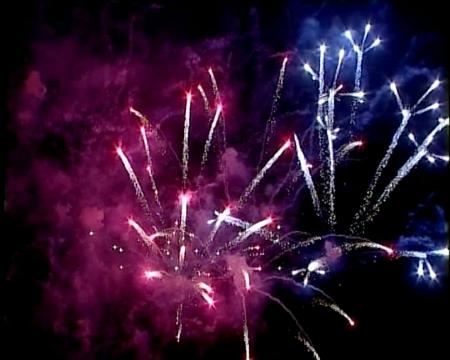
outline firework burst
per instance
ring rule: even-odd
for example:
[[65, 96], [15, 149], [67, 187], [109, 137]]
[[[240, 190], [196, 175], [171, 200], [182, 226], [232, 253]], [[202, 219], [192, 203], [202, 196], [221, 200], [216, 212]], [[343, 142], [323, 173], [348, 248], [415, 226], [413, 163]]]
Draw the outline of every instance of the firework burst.
[[[304, 151], [304, 146], [295, 130], [269, 159], [266, 155], [269, 143], [280, 140], [275, 133], [276, 116], [288, 65], [287, 57], [282, 62], [269, 116], [266, 124], [259, 161], [254, 176], [234, 203], [221, 208], [224, 202], [218, 202], [215, 209], [204, 208], [198, 202], [198, 195], [202, 190], [200, 180], [205, 167], [213, 162], [210, 152], [216, 134], [216, 127], [225, 122], [219, 85], [212, 68], [208, 69], [212, 95], [198, 84], [206, 116], [212, 120], [198, 164], [200, 169], [197, 177], [189, 166], [199, 160], [190, 156], [190, 126], [195, 120], [195, 113], [191, 114], [192, 94], [187, 92], [184, 117], [182, 145], [180, 190], [177, 201], [162, 201], [160, 190], [165, 184], [157, 186], [158, 173], [154, 172], [152, 157], [145, 128], [149, 120], [137, 110], [131, 107], [130, 112], [144, 122], [140, 130], [153, 199], [150, 205], [126, 152], [121, 146], [117, 147], [117, 153], [130, 179], [138, 201], [146, 217], [142, 223], [130, 217], [128, 223], [149, 250], [145, 262], [150, 265], [142, 272], [148, 286], [158, 286], [165, 281], [178, 287], [182, 299], [174, 312], [175, 337], [178, 342], [183, 340], [183, 333], [189, 325], [186, 309], [194, 303], [202, 303], [207, 306], [204, 311], [211, 311], [220, 306], [215, 287], [219, 279], [227, 279], [242, 307], [242, 323], [243, 349], [246, 360], [251, 358], [251, 329], [248, 322], [248, 298], [259, 296], [275, 303], [291, 318], [298, 332], [298, 338], [315, 359], [320, 358], [311, 340], [293, 313], [282, 301], [269, 293], [264, 285], [266, 280], [286, 281], [297, 287], [310, 288], [318, 295], [315, 304], [339, 314], [353, 327], [356, 321], [328, 295], [312, 284], [315, 277], [329, 275], [331, 258], [326, 255], [310, 258], [306, 264], [291, 263], [289, 272], [282, 276], [273, 276], [275, 260], [312, 246], [331, 237], [339, 244], [337, 252], [347, 253], [362, 249], [371, 249], [389, 256], [418, 258], [417, 276], [429, 275], [432, 280], [438, 277], [430, 262], [433, 257], [448, 256], [448, 248], [428, 252], [400, 251], [355, 235], [361, 234], [366, 224], [372, 221], [400, 182], [424, 157], [449, 161], [447, 156], [429, 153], [429, 148], [437, 135], [449, 125], [449, 119], [441, 119], [421, 143], [412, 134], [408, 137], [416, 145], [416, 150], [379, 195], [375, 196], [380, 178], [408, 125], [411, 118], [439, 109], [437, 104], [420, 106], [439, 85], [439, 81], [434, 81], [412, 107], [404, 105], [395, 82], [390, 84], [392, 94], [400, 109], [401, 120], [389, 146], [380, 163], [350, 227], [349, 235], [333, 233], [337, 223], [336, 208], [336, 167], [354, 149], [362, 145], [362, 141], [354, 139], [353, 131], [357, 120], [358, 105], [367, 99], [362, 87], [364, 55], [382, 43], [377, 37], [367, 46], [373, 26], [367, 23], [360, 41], [356, 42], [354, 32], [349, 30], [344, 33], [355, 56], [354, 77], [350, 92], [344, 92], [344, 86], [338, 83], [342, 69], [346, 66], [345, 49], [339, 50], [330, 85], [325, 81], [328, 68], [325, 55], [331, 50], [323, 43], [319, 48], [318, 71], [306, 62], [303, 67], [317, 85], [317, 112], [313, 118], [317, 130], [320, 159], [319, 177], [311, 169]], [[284, 233], [280, 230], [280, 215], [266, 208], [266, 214], [247, 218], [253, 203], [258, 201], [255, 191], [265, 180], [268, 173], [281, 162], [285, 163], [290, 159], [294, 161], [296, 174], [303, 176], [317, 217], [326, 224], [327, 230], [324, 235], [311, 235], [295, 231]], [[336, 127], [336, 101], [350, 97], [350, 121], [343, 130]], [[207, 222], [207, 232], [200, 232], [192, 223], [193, 214], [200, 211], [210, 211], [212, 219]], [[342, 147], [335, 146], [337, 137], [344, 141]], [[185, 286], [179, 286], [179, 278]], [[296, 150], [290, 151], [293, 143]], [[223, 131], [223, 145], [226, 138]], [[174, 213], [178, 216], [167, 216]]]

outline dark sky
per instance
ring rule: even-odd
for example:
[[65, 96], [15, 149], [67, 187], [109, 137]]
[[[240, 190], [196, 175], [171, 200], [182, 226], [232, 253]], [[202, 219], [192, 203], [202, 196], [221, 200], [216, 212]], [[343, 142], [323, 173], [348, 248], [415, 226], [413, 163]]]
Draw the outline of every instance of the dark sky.
[[[374, 94], [371, 104], [361, 109], [361, 124], [356, 133], [370, 144], [336, 174], [345, 179], [337, 190], [337, 196], [346, 199], [339, 211], [343, 231], [383, 152], [395, 127], [395, 103], [376, 99], [376, 91], [393, 78], [404, 86], [400, 89], [411, 102], [434, 77], [448, 78], [448, 36], [445, 31], [448, 13], [442, 1], [413, 2], [405, 1], [279, 1], [275, 2], [177, 1], [14, 1], [4, 6], [3, 53], [6, 91], [2, 111], [2, 129], [5, 166], [2, 175], [4, 203], [1, 261], [1, 299], [2, 358], [107, 359], [156, 358], [155, 351], [164, 359], [243, 359], [240, 330], [223, 330], [201, 342], [195, 336], [179, 346], [161, 339], [164, 335], [153, 334], [151, 345], [142, 349], [142, 340], [130, 339], [125, 325], [120, 326], [129, 308], [124, 304], [139, 293], [115, 295], [115, 300], [88, 308], [96, 330], [76, 321], [81, 306], [70, 298], [71, 275], [88, 275], [102, 264], [85, 258], [93, 254], [76, 249], [83, 242], [83, 229], [77, 229], [71, 219], [62, 225], [55, 220], [55, 206], [79, 198], [76, 215], [95, 205], [96, 195], [111, 210], [123, 196], [123, 181], [110, 180], [104, 190], [93, 184], [96, 169], [79, 174], [77, 169], [87, 169], [90, 153], [106, 153], [122, 130], [124, 144], [130, 144], [130, 125], [135, 124], [122, 113], [130, 101], [159, 119], [183, 105], [181, 91], [203, 79], [197, 72], [212, 65], [227, 85], [223, 91], [229, 103], [228, 114], [238, 120], [230, 125], [230, 144], [240, 151], [257, 143], [262, 131], [259, 119], [268, 115], [270, 100], [260, 107], [260, 99], [270, 99], [280, 62], [279, 53], [292, 51], [299, 60], [286, 73], [285, 97], [280, 103], [280, 114], [300, 127], [304, 124], [289, 113], [308, 110], [307, 79], [300, 72], [300, 63], [314, 56], [313, 48], [348, 27], [362, 30], [368, 18], [384, 41], [381, 51], [368, 57], [366, 65], [369, 73], [362, 81]], [[274, 286], [271, 292], [285, 301], [298, 317], [323, 359], [440, 359], [446, 357], [448, 310], [448, 261], [437, 261], [438, 282], [416, 281], [414, 261], [359, 255], [345, 258], [332, 276], [317, 283], [357, 320], [357, 328], [350, 328], [334, 314], [311, 306], [308, 295], [297, 294], [288, 287]], [[430, 250], [446, 245], [448, 210], [448, 170], [441, 164], [431, 167], [423, 160], [411, 177], [403, 182], [367, 234], [371, 239], [397, 247]], [[259, 307], [250, 317], [253, 359], [309, 358], [302, 345], [295, 341], [290, 319], [274, 304]], [[285, 213], [299, 227], [308, 231], [325, 233], [313, 218], [312, 209], [298, 202]], [[23, 95], [24, 84], [34, 69], [47, 90], [43, 99], [37, 100]], [[421, 139], [435, 122], [429, 118], [411, 123], [411, 128]], [[393, 159], [392, 168], [398, 167], [413, 149], [405, 139]], [[156, 322], [140, 317], [137, 321], [141, 333], [160, 329]], [[96, 79], [109, 70], [117, 81], [95, 87]], [[444, 103], [443, 115], [448, 115], [448, 91], [440, 90], [437, 99]], [[89, 165], [106, 173], [113, 162], [109, 159]], [[433, 150], [443, 154], [449, 151], [445, 134]], [[254, 153], [248, 152], [248, 167], [255, 166]], [[110, 255], [95, 246], [95, 256]], [[118, 225], [104, 237], [120, 233]], [[289, 125], [280, 125], [280, 134], [289, 130]], [[179, 99], [167, 99], [167, 94], [180, 94]], [[67, 181], [73, 186], [70, 191], [63, 190]], [[98, 128], [107, 129], [97, 138]], [[108, 199], [111, 189], [118, 193]], [[92, 335], [88, 345], [82, 341]]]

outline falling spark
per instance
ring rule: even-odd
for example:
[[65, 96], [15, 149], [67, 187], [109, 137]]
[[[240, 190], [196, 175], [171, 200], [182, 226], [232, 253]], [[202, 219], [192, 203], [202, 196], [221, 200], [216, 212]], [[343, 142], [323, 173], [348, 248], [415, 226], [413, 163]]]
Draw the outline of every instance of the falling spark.
[[116, 151], [120, 158], [129, 176], [130, 180], [133, 185], [138, 201], [145, 212], [150, 217], [150, 210], [146, 199], [141, 186], [135, 173], [128, 159], [121, 148], [122, 147], [116, 147]]
[[329, 128], [327, 131], [328, 147], [329, 176], [328, 189], [328, 200], [329, 206], [328, 223], [333, 230], [336, 222], [335, 207], [335, 199], [334, 201], [335, 193], [335, 165], [333, 143], [332, 134]]
[[[180, 239], [180, 244], [184, 244], [186, 232], [186, 228], [187, 210], [189, 201], [191, 197], [189, 193], [184, 193], [180, 194], [179, 199], [181, 203], [180, 227], [181, 238]], [[180, 252], [181, 254], [181, 249]]]
[[313, 355], [316, 360], [321, 360], [317, 352], [313, 346], [309, 338], [305, 332], [295, 316], [283, 302], [277, 298], [270, 294], [259, 289], [254, 288], [254, 291], [268, 298], [279, 305], [289, 316], [293, 321], [297, 327], [298, 331], [299, 331], [298, 336], [299, 341], [301, 341]]
[[176, 321], [177, 331], [176, 338], [177, 342], [180, 342], [182, 331], [183, 326], [181, 318], [182, 317], [183, 305], [182, 303], [178, 306], [176, 316]]
[[360, 140], [355, 140], [357, 141], [353, 141], [345, 145], [338, 153], [336, 157], [336, 161], [338, 162], [338, 161], [352, 150], [357, 147], [361, 147], [364, 143]]
[[333, 302], [328, 302], [321, 299], [317, 300], [315, 302], [322, 306], [326, 307], [332, 310], [346, 319], [350, 325], [351, 327], [355, 326], [355, 323], [353, 319], [342, 309], [335, 303]]
[[245, 298], [243, 294], [241, 294], [242, 303], [243, 311], [243, 337], [245, 349], [245, 360], [251, 360], [250, 355], [250, 346], [249, 333], [248, 326], [247, 311], [246, 307]]
[[149, 147], [147, 138], [144, 125], [143, 127], [142, 125], [140, 128], [141, 137], [143, 141], [144, 147], [146, 153], [147, 161], [147, 165], [146, 169], [150, 179], [153, 192], [155, 201], [159, 208], [161, 212], [162, 210], [162, 206], [159, 199], [159, 195], [157, 186], [154, 178], [152, 160]]
[[257, 167], [259, 169], [265, 155], [265, 151], [268, 143], [272, 135], [275, 125], [276, 121], [275, 117], [278, 107], [279, 100], [281, 96], [281, 92], [283, 87], [284, 81], [284, 76], [287, 62], [289, 58], [285, 57], [280, 70], [276, 88], [273, 98], [272, 103], [270, 114], [268, 119], [266, 123], [264, 135], [262, 143], [262, 147], [260, 155], [260, 159]]
[[211, 124], [207, 139], [205, 143], [203, 154], [202, 156], [201, 167], [203, 169], [207, 161], [209, 152], [214, 132], [215, 129], [221, 113], [222, 111], [222, 106], [220, 103], [217, 107], [214, 117], [214, 118]]
[[205, 112], [209, 117], [211, 112], [210, 108], [209, 101], [203, 88], [200, 84], [197, 87], [197, 88], [201, 95], [203, 100]]
[[213, 91], [215, 98], [216, 102], [221, 102], [220, 99], [220, 94], [217, 82], [213, 71], [212, 68], [209, 68], [208, 71], [213, 89]]
[[300, 145], [298, 138], [296, 134], [294, 134], [294, 139], [296, 147], [297, 157], [307, 185], [310, 192], [313, 203], [316, 213], [320, 218], [321, 212], [319, 200], [313, 181], [311, 175], [308, 164]]
[[369, 241], [365, 241], [367, 242], [347, 243], [342, 246], [345, 250], [350, 251], [362, 248], [366, 248], [379, 249], [385, 251], [388, 255], [392, 255], [394, 252], [394, 250], [384, 245], [375, 242]]
[[241, 205], [246, 202], [246, 201], [250, 195], [263, 178], [267, 172], [274, 164], [280, 157], [290, 146], [291, 143], [289, 139], [281, 146], [277, 152], [273, 155], [259, 172], [241, 196], [239, 200], [239, 204]]
[[245, 288], [248, 292], [249, 291], [251, 287], [250, 284], [250, 279], [248, 271], [247, 271], [243, 269], [242, 268], [242, 273], [244, 278]]
[[187, 187], [186, 186], [188, 172], [189, 150], [189, 129], [190, 123], [191, 101], [192, 94], [188, 92], [187, 96], [185, 114], [184, 125], [183, 148], [182, 164], [183, 170], [183, 188]]
[[186, 247], [184, 244], [180, 246], [179, 255], [179, 269], [181, 270], [184, 264], [186, 251]]
[[431, 280], [435, 280], [437, 277], [437, 275], [433, 269], [430, 263], [426, 260], [425, 259], [425, 263], [427, 267], [430, 277]]

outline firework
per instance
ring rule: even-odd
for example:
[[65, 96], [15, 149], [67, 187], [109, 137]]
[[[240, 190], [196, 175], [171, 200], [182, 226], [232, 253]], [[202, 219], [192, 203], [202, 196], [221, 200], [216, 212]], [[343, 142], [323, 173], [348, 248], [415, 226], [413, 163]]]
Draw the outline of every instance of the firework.
[[[153, 232], [150, 236], [143, 228], [151, 228], [145, 223], [129, 218], [128, 224], [151, 250], [148, 255], [152, 261], [150, 268], [144, 271], [147, 286], [156, 286], [174, 281], [185, 284], [174, 289], [182, 295], [173, 310], [176, 328], [175, 339], [180, 342], [184, 327], [189, 328], [188, 318], [192, 315], [188, 309], [193, 298], [201, 304], [201, 308], [219, 308], [221, 301], [216, 301], [220, 289], [214, 281], [229, 281], [233, 288], [232, 294], [239, 297], [242, 307], [242, 331], [245, 359], [250, 360], [251, 355], [249, 322], [250, 297], [260, 295], [278, 305], [293, 321], [298, 331], [298, 338], [315, 359], [320, 359], [318, 354], [293, 312], [278, 298], [269, 293], [263, 284], [269, 279], [285, 281], [306, 290], [310, 288], [319, 299], [314, 302], [342, 316], [350, 326], [355, 326], [355, 321], [322, 290], [313, 285], [315, 278], [333, 273], [332, 259], [327, 252], [308, 257], [306, 263], [295, 254], [329, 240], [339, 243], [333, 251], [346, 256], [360, 250], [377, 251], [393, 258], [408, 257], [418, 260], [417, 275], [435, 280], [438, 275], [431, 265], [433, 257], [448, 257], [448, 248], [426, 251], [400, 250], [363, 238], [333, 233], [337, 224], [336, 209], [336, 167], [354, 149], [363, 145], [363, 141], [354, 139], [352, 133], [358, 104], [366, 99], [366, 94], [361, 88], [363, 64], [363, 55], [381, 43], [378, 37], [367, 47], [371, 26], [367, 24], [360, 42], [356, 43], [351, 31], [344, 32], [356, 55], [355, 78], [349, 92], [343, 92], [338, 80], [344, 66], [345, 50], [339, 49], [337, 63], [329, 85], [325, 82], [327, 68], [325, 58], [328, 47], [323, 43], [319, 48], [318, 72], [305, 62], [303, 68], [317, 84], [317, 101], [313, 121], [319, 136], [319, 165], [311, 169], [299, 139], [294, 132], [296, 156], [286, 177], [295, 172], [295, 180], [302, 174], [316, 214], [320, 218], [326, 214], [329, 232], [316, 235], [295, 230], [284, 232], [284, 223], [268, 228], [274, 221], [272, 216], [259, 220], [268, 213], [273, 214], [272, 208], [266, 207], [259, 213], [249, 211], [252, 205], [247, 203], [268, 172], [292, 144], [288, 139], [260, 169], [267, 145], [273, 135], [279, 103], [283, 87], [287, 62], [285, 57], [280, 69], [269, 115], [266, 123], [256, 175], [245, 188], [235, 206], [229, 197], [226, 172], [222, 176], [226, 200], [222, 199], [211, 208], [206, 208], [197, 194], [204, 189], [194, 187], [197, 181], [188, 182], [188, 178], [193, 176], [189, 171], [189, 141], [192, 95], [187, 93], [184, 117], [181, 170], [182, 184], [174, 217], [165, 218], [167, 202], [159, 196], [146, 130], [148, 120], [135, 108], [129, 110], [143, 122], [140, 131], [146, 158], [147, 170], [161, 222], [157, 230], [151, 218]], [[420, 144], [412, 133], [409, 138], [417, 149], [373, 202], [379, 180], [411, 118], [440, 108], [438, 102], [418, 108], [441, 82], [435, 80], [411, 108], [404, 105], [395, 82], [389, 86], [401, 113], [401, 121], [378, 167], [350, 230], [355, 232], [372, 220], [399, 183], [423, 157], [448, 161], [448, 156], [429, 153], [429, 147], [437, 134], [449, 125], [449, 119], [442, 119]], [[214, 72], [208, 68], [215, 103], [211, 106], [207, 94], [201, 85], [196, 86], [203, 100], [204, 110], [211, 122], [200, 161], [200, 173], [208, 164], [208, 155], [218, 127], [222, 125], [223, 149], [227, 149], [222, 101]], [[121, 147], [116, 147], [117, 152], [134, 188], [139, 203], [148, 216], [150, 209], [135, 172]], [[334, 124], [340, 120], [334, 110], [340, 97], [351, 100], [349, 127]], [[199, 207], [216, 215], [208, 221], [206, 231], [198, 231], [194, 224], [194, 216]], [[274, 262], [287, 254], [296, 259], [286, 265], [291, 276], [274, 275]], [[314, 176], [319, 170], [321, 185], [316, 188]], [[189, 206], [192, 195], [196, 194], [196, 202]], [[216, 106], [214, 116], [210, 110]], [[289, 182], [283, 180], [281, 188]], [[163, 242], [155, 238], [166, 238]], [[260, 199], [255, 196], [255, 204]]]
[[[357, 224], [365, 212], [370, 203], [379, 180], [393, 153], [397, 146], [399, 140], [413, 114], [411, 110], [405, 109], [398, 92], [396, 84], [392, 82], [390, 88], [396, 99], [402, 115], [402, 118], [399, 126], [394, 134], [390, 144], [384, 156], [380, 162], [370, 183], [368, 189], [359, 209], [354, 218], [354, 222], [350, 228], [353, 232], [357, 229]], [[420, 98], [412, 108], [413, 109], [419, 105], [439, 84], [439, 83], [434, 82]]]

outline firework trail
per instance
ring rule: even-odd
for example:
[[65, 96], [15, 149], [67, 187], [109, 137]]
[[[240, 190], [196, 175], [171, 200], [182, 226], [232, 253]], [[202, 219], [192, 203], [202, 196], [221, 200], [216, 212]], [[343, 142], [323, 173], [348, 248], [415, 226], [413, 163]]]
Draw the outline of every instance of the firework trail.
[[[413, 114], [410, 110], [405, 109], [398, 92], [396, 84], [392, 82], [390, 88], [396, 99], [402, 114], [402, 118], [399, 126], [394, 134], [390, 144], [384, 156], [380, 162], [370, 183], [368, 189], [359, 209], [357, 213], [355, 214], [353, 223], [351, 226], [352, 233], [354, 233], [362, 216], [363, 216], [373, 197], [375, 188], [377, 185], [379, 180], [393, 153], [397, 146], [399, 140]], [[413, 107], [414, 110], [431, 92], [434, 89], [440, 84], [435, 82], [434, 82], [424, 94], [420, 98]]]
[[332, 231], [333, 230], [336, 222], [335, 207], [334, 201], [335, 193], [335, 165], [333, 143], [333, 138], [331, 130], [327, 129], [328, 151], [329, 172], [328, 195], [329, 208], [328, 219], [328, 223]]
[[288, 140], [280, 147], [278, 151], [274, 154], [251, 182], [250, 184], [241, 196], [238, 203], [242, 206], [247, 200], [250, 195], [256, 187], [264, 177], [267, 172], [281, 156], [290, 146], [291, 144], [290, 140]]
[[184, 244], [180, 246], [179, 255], [179, 270], [181, 270], [184, 264], [186, 251], [186, 247]]
[[335, 303], [330, 303], [321, 299], [317, 300], [316, 299], [316, 303], [324, 307], [328, 308], [332, 310], [346, 319], [351, 326], [355, 326], [355, 323], [353, 319], [342, 309]]
[[252, 235], [259, 232], [265, 227], [269, 225], [273, 222], [273, 218], [269, 217], [254, 224], [249, 227], [244, 231], [237, 236], [231, 241], [228, 243], [226, 247], [229, 248], [233, 247], [239, 244], [246, 239]]
[[441, 131], [449, 125], [449, 118], [444, 119], [439, 119], [438, 125], [430, 132], [422, 143], [417, 149], [416, 151], [405, 163], [398, 171], [396, 176], [394, 178], [386, 187], [380, 196], [377, 200], [372, 208], [370, 213], [362, 224], [363, 225], [368, 222], [373, 220], [374, 217], [379, 211], [380, 206], [387, 200], [392, 192], [403, 178], [409, 174], [409, 173], [417, 164], [428, 152], [427, 149], [434, 139], [435, 135]]
[[203, 169], [207, 161], [208, 157], [208, 155], [212, 140], [214, 132], [215, 129], [221, 113], [222, 111], [222, 105], [218, 104], [214, 117], [214, 118], [211, 124], [207, 139], [205, 143], [201, 164], [201, 169]]
[[[221, 96], [217, 82], [213, 71], [211, 67], [208, 70], [212, 86], [216, 104], [222, 104]], [[223, 112], [221, 116], [222, 120], [220, 124], [222, 132], [222, 147], [224, 153], [227, 148], [226, 128], [225, 119]], [[226, 162], [222, 162], [221, 167], [224, 174], [223, 178], [223, 182], [227, 199], [230, 199], [229, 191], [227, 179], [228, 170], [226, 166]]]
[[[180, 237], [180, 241], [179, 241], [181, 245], [184, 245], [185, 238], [186, 232], [186, 227], [187, 211], [188, 205], [190, 198], [190, 194], [188, 193], [184, 193], [180, 194], [179, 198], [181, 205], [180, 226], [180, 232], [181, 236]], [[181, 254], [181, 249], [180, 252]]]
[[211, 112], [210, 108], [209, 101], [205, 92], [202, 86], [199, 84], [197, 87], [197, 88], [200, 93], [201, 94], [204, 105], [204, 108], [207, 115], [210, 116]]
[[333, 86], [331, 87], [336, 88], [337, 86], [337, 81], [342, 65], [343, 59], [345, 54], [345, 50], [343, 49], [342, 48], [339, 52], [338, 58], [338, 62], [336, 67], [335, 74], [333, 81]]
[[132, 219], [128, 219], [128, 223], [138, 234], [147, 246], [156, 248], [159, 253], [159, 249], [157, 246], [154, 242], [154, 238], [165, 236], [165, 234], [160, 232], [155, 233], [150, 236], [146, 233], [138, 223]]
[[140, 119], [142, 125], [148, 125], [149, 122], [147, 118], [140, 112], [132, 107], [129, 108], [130, 113], [131, 113]]
[[191, 98], [192, 96], [190, 92], [187, 95], [185, 114], [184, 122], [183, 149], [182, 163], [183, 181], [183, 188], [185, 188], [187, 180], [188, 172], [189, 150], [189, 128], [190, 124], [191, 102]]
[[[213, 71], [212, 68], [209, 68], [208, 71], [210, 78], [216, 103], [218, 104], [222, 104], [221, 96], [217, 82]], [[225, 120], [222, 113], [222, 120], [223, 118], [222, 127], [223, 145], [224, 151], [227, 147], [226, 142], [226, 137]]]
[[334, 151], [333, 142], [334, 138], [333, 135], [334, 119], [335, 97], [336, 93], [341, 89], [340, 85], [337, 89], [330, 89], [328, 97], [328, 101], [326, 121], [326, 129], [328, 148], [328, 188], [327, 186], [328, 194], [328, 203], [329, 207], [328, 212], [328, 223], [332, 231], [333, 230], [336, 222], [335, 207], [335, 166]]
[[313, 203], [314, 208], [316, 212], [317, 216], [321, 217], [321, 212], [319, 200], [313, 181], [311, 175], [308, 164], [300, 145], [298, 138], [296, 134], [294, 134], [294, 141], [295, 141], [297, 157], [299, 162], [307, 185], [310, 192]]
[[[246, 230], [254, 224], [243, 220], [229, 215], [224, 215], [223, 222], [230, 225]], [[265, 229], [262, 228], [257, 230], [253, 233], [256, 233], [260, 235], [269, 240], [278, 237], [273, 233]]]
[[135, 190], [138, 201], [145, 212], [150, 217], [150, 210], [147, 201], [137, 177], [129, 161], [121, 148], [122, 147], [116, 147], [116, 152], [119, 156], [129, 176], [131, 182]]
[[177, 329], [176, 338], [177, 342], [180, 342], [183, 326], [181, 317], [182, 317], [183, 306], [182, 302], [178, 307], [177, 309], [176, 318], [176, 323]]
[[278, 304], [289, 316], [293, 321], [297, 327], [298, 331], [299, 331], [298, 338], [307, 348], [312, 354], [316, 360], [321, 360], [311, 341], [297, 319], [291, 311], [286, 306], [282, 301], [270, 294], [257, 288], [253, 288], [253, 292], [254, 291], [266, 297], [272, 301]]
[[[152, 160], [149, 147], [147, 138], [144, 126], [141, 126], [140, 129], [141, 136], [146, 154], [147, 160], [147, 165], [146, 169], [150, 179], [154, 197], [155, 201], [159, 208], [160, 212], [162, 212], [162, 206], [160, 202], [158, 189], [154, 178], [154, 174], [153, 169]], [[159, 213], [159, 214], [161, 218], [161, 214]]]
[[224, 211], [218, 214], [217, 218], [214, 223], [214, 226], [212, 230], [208, 239], [210, 245], [212, 243], [222, 223], [230, 214], [230, 209], [228, 206]]
[[242, 306], [243, 310], [243, 338], [245, 349], [245, 360], [251, 360], [250, 355], [250, 345], [249, 334], [248, 325], [247, 312], [245, 300], [245, 296], [241, 293]]
[[258, 164], [257, 169], [259, 169], [265, 155], [265, 150], [274, 130], [276, 120], [275, 116], [278, 108], [278, 104], [281, 96], [282, 87], [283, 88], [286, 65], [288, 61], [288, 57], [285, 57], [280, 70], [276, 88], [273, 98], [269, 117], [266, 123], [264, 135], [262, 143], [262, 147], [260, 155], [259, 163]]

